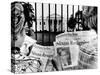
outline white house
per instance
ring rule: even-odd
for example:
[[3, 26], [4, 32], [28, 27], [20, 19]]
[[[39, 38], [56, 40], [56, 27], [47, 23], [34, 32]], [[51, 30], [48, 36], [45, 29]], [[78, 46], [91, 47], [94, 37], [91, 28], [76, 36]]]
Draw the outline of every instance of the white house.
[[[63, 16], [63, 24], [61, 24], [62, 22], [61, 23], [62, 19], [61, 21], [61, 16], [57, 14], [56, 17], [56, 21], [55, 18], [55, 14], [51, 14], [50, 17], [50, 31], [53, 32], [54, 32], [54, 26], [56, 23], [56, 31], [59, 32], [62, 30], [63, 31], [65, 31], [67, 28], [67, 19], [66, 21]], [[44, 26], [44, 30], [49, 31], [49, 16], [43, 18], [44, 24], [43, 22]], [[42, 17], [38, 18], [40, 19], [37, 19], [37, 31], [42, 31]], [[35, 27], [32, 28], [34, 28], [34, 32], [35, 31]], [[63, 25], [62, 27], [60, 26]], [[35, 26], [35, 24], [33, 25]], [[62, 29], [61, 30], [61, 28], [62, 28]]]

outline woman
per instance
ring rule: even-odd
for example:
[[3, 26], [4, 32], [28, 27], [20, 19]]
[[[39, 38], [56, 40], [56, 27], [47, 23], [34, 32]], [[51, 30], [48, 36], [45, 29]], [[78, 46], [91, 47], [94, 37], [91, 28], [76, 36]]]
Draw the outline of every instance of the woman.
[[[27, 11], [27, 14], [32, 12], [25, 10], [24, 6], [30, 4], [28, 3], [18, 2], [14, 2], [12, 3], [11, 4], [11, 49], [12, 55], [16, 58], [14, 59], [19, 59], [21, 55], [21, 60], [22, 59], [26, 57], [25, 56], [28, 56], [32, 47], [32, 45], [37, 41], [33, 39], [26, 35], [25, 28], [25, 26], [29, 24], [28, 22], [33, 20], [27, 20], [26, 18], [26, 14], [25, 14]], [[17, 52], [17, 57], [16, 55]], [[24, 57], [22, 58], [23, 55]], [[30, 17], [31, 19], [31, 16]]]

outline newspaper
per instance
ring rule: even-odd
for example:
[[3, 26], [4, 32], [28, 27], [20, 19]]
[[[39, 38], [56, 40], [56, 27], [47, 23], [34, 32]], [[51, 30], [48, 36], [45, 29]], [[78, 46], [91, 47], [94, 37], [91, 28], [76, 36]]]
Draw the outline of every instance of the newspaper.
[[76, 40], [78, 45], [81, 45], [85, 43], [89, 43], [91, 40], [92, 39], [96, 37], [97, 37], [96, 33], [95, 33], [92, 31], [79, 31], [75, 32], [67, 32], [60, 34], [56, 36], [56, 41], [65, 40]]
[[[19, 73], [34, 72], [45, 72], [56, 71], [73, 69], [75, 67], [80, 68], [84, 68], [93, 67], [90, 65], [94, 65], [93, 68], [96, 66], [97, 62], [97, 58], [94, 56], [88, 55], [87, 51], [88, 52], [90, 53], [91, 50], [91, 54], [93, 54], [97, 55], [97, 39], [96, 37], [93, 41], [92, 39], [97, 36], [95, 36], [88, 33], [90, 32], [86, 31], [82, 31], [84, 32], [68, 32], [60, 34], [56, 36], [56, 41], [54, 42], [54, 46], [43, 46], [36, 44], [36, 43], [32, 45], [32, 49], [29, 55], [30, 56], [25, 56], [17, 55], [17, 57], [21, 56], [21, 58], [17, 60], [16, 58], [16, 60], [12, 60], [12, 68], [14, 68], [15, 72], [15, 73]], [[80, 65], [79, 66], [79, 67], [76, 66]], [[83, 51], [86, 50], [85, 52]], [[14, 57], [15, 59], [15, 54]], [[24, 48], [23, 49], [24, 51]], [[83, 49], [85, 50], [82, 50]]]
[[61, 66], [62, 70], [67, 69], [65, 68], [72, 67], [78, 65], [78, 60], [79, 50], [79, 46], [75, 43], [77, 42], [73, 40], [71, 41], [67, 40], [69, 41], [65, 40], [67, 41], [58, 41], [54, 42], [55, 50], [55, 54], [58, 58], [59, 56], [59, 61], [61, 64]]
[[[83, 67], [83, 68], [91, 68], [89, 69], [93, 68], [97, 68], [98, 57], [97, 59], [98, 55], [98, 48], [97, 44], [98, 42], [97, 38], [92, 39], [89, 43], [88, 43], [80, 46], [79, 59], [79, 65]], [[86, 67], [84, 67], [84, 66], [85, 66]]]
[[[54, 51], [54, 47], [52, 46], [43, 46], [36, 44], [34, 44], [32, 50], [31, 54], [30, 55], [31, 58], [35, 58], [40, 60], [38, 61], [41, 61], [42, 64], [40, 68], [42, 71], [42, 72], [47, 70], [47, 68], [52, 67], [53, 69], [53, 67], [52, 63], [49, 63], [52, 59], [54, 56], [55, 52]], [[48, 69], [49, 71], [51, 70], [49, 69]], [[48, 64], [47, 65], [47, 63], [48, 63]], [[52, 66], [49, 66], [50, 65]], [[48, 66], [50, 67], [47, 67]]]
[[55, 51], [54, 46], [42, 46], [37, 44], [33, 44], [32, 49], [29, 56], [26, 56], [25, 59], [11, 60], [15, 62], [12, 62], [12, 64], [15, 64], [11, 67], [14, 68], [15, 72], [15, 73], [19, 73], [34, 72], [45, 72], [56, 71], [61, 70], [61, 68], [59, 64], [61, 62], [58, 62], [58, 59], [55, 55]]
[[[61, 40], [65, 41], [63, 40], [68, 41], [66, 40], [70, 41], [73, 40], [77, 42], [77, 44], [79, 47], [79, 59], [78, 57], [79, 69], [81, 67], [86, 69], [87, 68], [93, 68], [97, 67], [97, 54], [98, 56], [97, 52], [98, 54], [97, 50], [98, 52], [97, 47], [97, 34], [92, 31], [81, 31], [79, 32], [67, 32], [60, 34], [56, 36], [56, 41], [61, 41]], [[58, 45], [57, 49], [59, 47]]]

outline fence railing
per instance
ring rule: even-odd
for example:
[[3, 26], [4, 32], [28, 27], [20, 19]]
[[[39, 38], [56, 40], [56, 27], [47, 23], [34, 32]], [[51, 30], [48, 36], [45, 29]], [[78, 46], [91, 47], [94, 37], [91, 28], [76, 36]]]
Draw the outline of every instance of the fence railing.
[[[35, 20], [36, 18], [35, 25], [35, 32], [34, 30], [35, 34], [35, 38], [38, 42], [39, 44], [46, 45], [52, 45], [53, 43], [54, 40], [55, 42], [55, 36], [60, 33], [62, 33], [66, 31], [69, 32], [69, 28], [67, 24], [68, 20], [69, 20], [69, 16], [73, 15], [71, 16], [75, 17], [75, 11], [79, 11], [80, 11], [79, 8], [80, 10], [80, 6], [78, 4], [77, 9], [77, 10], [73, 7], [75, 7], [77, 6], [72, 5], [72, 9], [69, 9], [69, 5], [66, 5], [66, 8], [66, 9], [63, 8], [65, 5], [61, 4], [60, 3], [61, 8], [60, 9], [61, 9], [61, 13], [59, 14], [58, 15], [57, 10], [59, 10], [59, 7], [58, 9], [57, 4], [54, 4], [54, 10], [55, 8], [53, 16], [51, 13], [52, 8], [51, 10], [51, 4], [47, 4], [48, 6], [49, 7], [45, 7], [49, 9], [44, 11], [45, 6], [44, 5], [46, 4], [42, 3], [41, 4], [42, 11], [38, 12], [37, 12], [38, 8], [37, 9], [38, 6], [36, 2], [35, 5]], [[41, 17], [43, 18], [40, 18], [40, 22], [42, 23], [39, 23], [39, 21], [37, 17], [39, 15], [37, 13], [41, 13]], [[45, 15], [44, 12], [47, 11], [48, 11], [47, 17], [43, 16]], [[72, 12], [72, 14], [70, 14], [69, 10], [73, 11]], [[65, 12], [66, 14], [66, 19], [63, 17], [65, 17], [64, 14]], [[79, 22], [78, 23], [78, 30], [79, 28]], [[78, 16], [78, 21], [79, 21], [79, 17]], [[68, 11], [63, 11], [66, 10]], [[39, 28], [41, 29], [38, 29]]]

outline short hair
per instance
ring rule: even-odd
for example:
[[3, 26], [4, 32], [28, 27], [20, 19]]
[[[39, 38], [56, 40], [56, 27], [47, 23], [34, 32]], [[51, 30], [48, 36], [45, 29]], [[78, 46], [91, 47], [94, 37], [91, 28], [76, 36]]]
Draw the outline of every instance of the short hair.
[[97, 33], [98, 28], [97, 30], [97, 7], [87, 6], [85, 6], [82, 8], [84, 9], [84, 7], [86, 8], [85, 9], [87, 9], [86, 13], [88, 13], [86, 15], [84, 14], [83, 13], [84, 17], [86, 24], [84, 25], [90, 29], [94, 29]]

